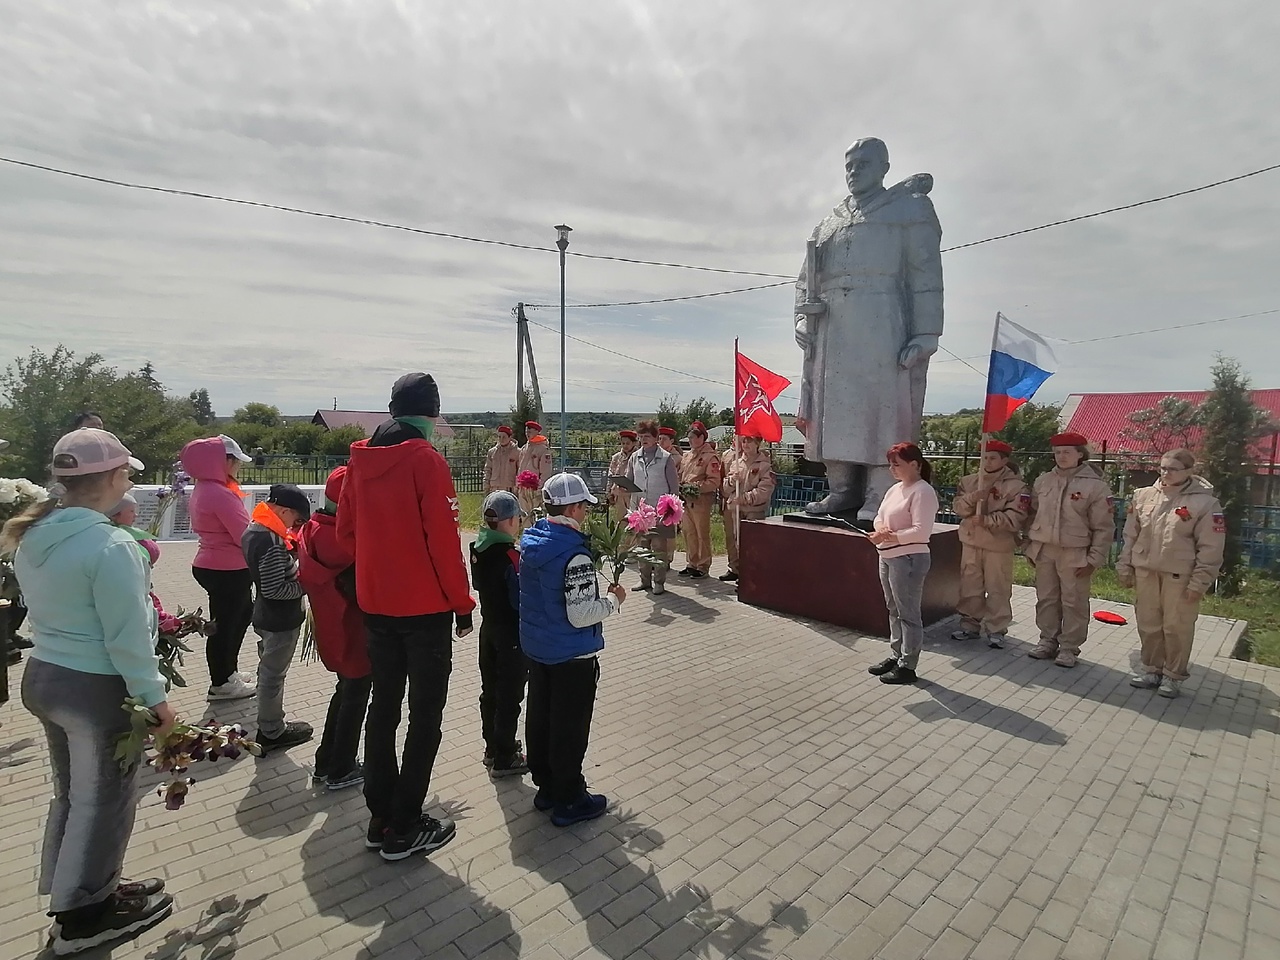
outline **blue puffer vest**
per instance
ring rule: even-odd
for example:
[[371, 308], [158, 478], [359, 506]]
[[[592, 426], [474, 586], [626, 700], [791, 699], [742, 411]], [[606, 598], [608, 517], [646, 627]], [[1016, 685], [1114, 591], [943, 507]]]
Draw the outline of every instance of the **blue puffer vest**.
[[521, 539], [520, 586], [520, 642], [526, 656], [539, 663], [556, 664], [600, 651], [604, 646], [601, 623], [580, 629], [571, 625], [567, 617], [565, 595], [565, 570], [573, 556], [589, 554], [586, 536], [572, 527], [542, 519], [524, 532]]

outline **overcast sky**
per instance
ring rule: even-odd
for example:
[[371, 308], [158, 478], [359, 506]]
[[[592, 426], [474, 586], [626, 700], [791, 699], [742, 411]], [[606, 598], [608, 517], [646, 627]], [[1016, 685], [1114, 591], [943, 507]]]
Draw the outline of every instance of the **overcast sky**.
[[[0, 164], [0, 359], [61, 343], [129, 368], [149, 358], [175, 393], [206, 385], [220, 414], [255, 399], [297, 414], [324, 407], [384, 409], [390, 382], [404, 370], [426, 369], [439, 379], [446, 411], [509, 407], [515, 381], [513, 304], [559, 302], [554, 224], [570, 223], [575, 251], [794, 275], [812, 226], [843, 197], [843, 149], [857, 136], [880, 136], [890, 146], [891, 180], [927, 170], [947, 246], [1195, 186], [1280, 162], [1279, 3], [1170, 0], [1157, 4], [981, 0], [878, 4], [725, 0], [441, 3], [379, 0], [100, 4], [0, 0], [0, 155], [106, 176], [546, 247], [547, 253], [510, 250], [200, 200], [148, 194]], [[946, 347], [984, 371], [995, 310], [1047, 335], [1073, 340], [1280, 308], [1280, 171], [1176, 200], [945, 255]], [[637, 359], [631, 362], [578, 342], [568, 343], [568, 409], [652, 411], [663, 392], [730, 403], [733, 337], [753, 359], [799, 380], [789, 287], [680, 304], [569, 311], [570, 334]], [[1201, 388], [1216, 349], [1241, 359], [1259, 387], [1280, 386], [1274, 363], [1279, 315], [1064, 349], [1061, 372], [1041, 391], [1044, 400], [1079, 391]], [[569, 258], [570, 303], [644, 299], [725, 290], [766, 280]], [[930, 371], [928, 411], [980, 405], [984, 377], [939, 353]], [[532, 328], [547, 409], [558, 409], [559, 336]], [[558, 330], [558, 310], [529, 313]], [[716, 381], [663, 372], [645, 360]]]

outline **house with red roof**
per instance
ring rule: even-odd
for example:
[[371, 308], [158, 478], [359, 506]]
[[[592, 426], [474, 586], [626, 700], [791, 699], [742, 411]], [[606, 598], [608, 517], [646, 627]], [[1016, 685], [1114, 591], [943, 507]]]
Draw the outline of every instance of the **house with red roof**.
[[[317, 410], [310, 422], [322, 426], [329, 431], [344, 427], [355, 426], [362, 430], [365, 437], [370, 437], [379, 425], [389, 419], [389, 414], [384, 411], [334, 410]], [[443, 417], [436, 417], [435, 435], [440, 438], [447, 439], [454, 437], [454, 431]]]

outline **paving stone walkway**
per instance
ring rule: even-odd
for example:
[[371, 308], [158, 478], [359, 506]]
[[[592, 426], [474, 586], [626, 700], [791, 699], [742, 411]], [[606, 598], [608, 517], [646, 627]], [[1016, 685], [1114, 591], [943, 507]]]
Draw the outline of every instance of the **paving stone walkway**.
[[[365, 813], [359, 792], [317, 793], [307, 783], [313, 744], [267, 758], [193, 767], [199, 782], [182, 812], [166, 812], [148, 778], [126, 870], [130, 876], [164, 875], [178, 902], [174, 917], [136, 942], [88, 955], [154, 960], [404, 958], [509, 960], [747, 958], [1174, 960], [1280, 957], [1280, 796], [1272, 788], [1280, 768], [1280, 671], [1228, 659], [1242, 625], [1204, 619], [1184, 697], [1170, 702], [1127, 686], [1136, 632], [1095, 624], [1080, 666], [1070, 671], [1029, 659], [1033, 594], [1017, 590], [1012, 644], [1002, 652], [946, 639], [954, 620], [931, 629], [917, 687], [887, 688], [865, 671], [887, 651], [882, 641], [740, 605], [726, 584], [675, 578], [667, 596], [631, 595], [621, 617], [609, 622], [587, 775], [612, 801], [605, 818], [562, 831], [533, 809], [530, 783], [489, 780], [482, 766], [475, 640], [459, 641], [431, 803], [458, 820], [458, 839], [431, 857], [389, 865], [362, 848]], [[16, 700], [0, 711], [0, 958], [39, 956], [48, 924], [34, 892], [48, 788], [45, 751], [37, 725]], [[321, 666], [298, 664], [285, 689], [290, 713], [320, 726], [332, 686]], [[203, 599], [188, 573], [192, 545], [168, 544], [156, 586], [169, 607]], [[203, 656], [186, 665], [192, 685], [175, 699], [187, 717], [205, 716]], [[250, 702], [218, 706], [218, 719], [254, 721]]]

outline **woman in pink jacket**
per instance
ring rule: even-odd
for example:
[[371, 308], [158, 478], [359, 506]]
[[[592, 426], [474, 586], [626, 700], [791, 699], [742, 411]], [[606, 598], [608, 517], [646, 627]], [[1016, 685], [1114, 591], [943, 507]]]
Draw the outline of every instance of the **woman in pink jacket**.
[[206, 641], [206, 656], [210, 677], [209, 700], [232, 700], [255, 696], [256, 690], [249, 677], [238, 672], [238, 654], [251, 621], [253, 604], [252, 590], [253, 580], [242, 551], [241, 537], [250, 520], [236, 477], [242, 463], [250, 461], [233, 438], [223, 436], [190, 441], [180, 454], [184, 471], [196, 481], [188, 506], [192, 529], [199, 536], [199, 547], [193, 562], [193, 576], [209, 596], [209, 616], [213, 623], [213, 632]]
[[874, 531], [867, 537], [879, 551], [879, 571], [889, 616], [892, 656], [868, 671], [887, 684], [913, 684], [918, 679], [915, 670], [923, 643], [922, 594], [931, 559], [929, 543], [938, 507], [937, 495], [929, 483], [932, 468], [916, 444], [897, 443], [886, 452], [891, 474], [897, 482], [885, 494], [874, 522]]

